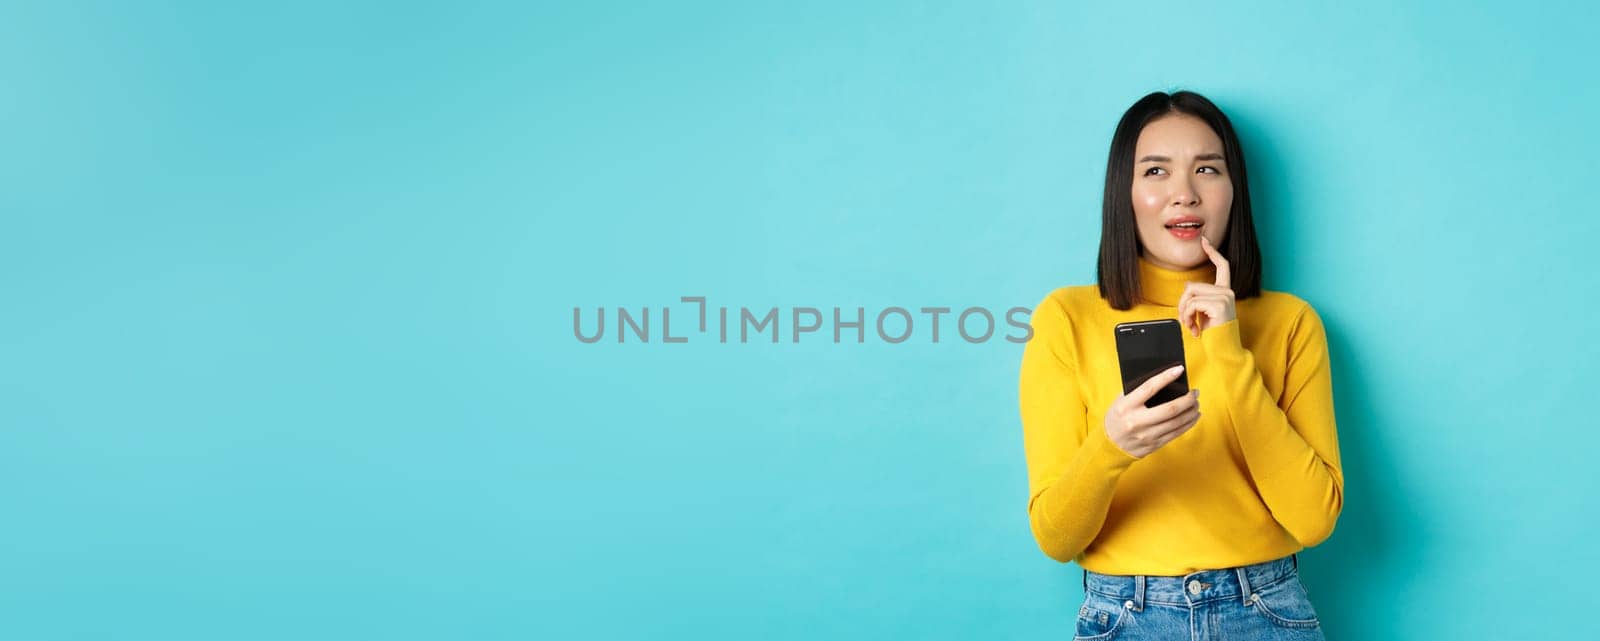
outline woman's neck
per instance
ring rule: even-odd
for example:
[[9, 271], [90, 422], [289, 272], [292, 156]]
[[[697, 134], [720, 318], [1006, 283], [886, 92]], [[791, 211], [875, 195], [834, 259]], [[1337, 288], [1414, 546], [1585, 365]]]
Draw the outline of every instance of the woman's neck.
[[1208, 261], [1192, 269], [1181, 270], [1162, 267], [1143, 256], [1138, 256], [1141, 297], [1150, 303], [1163, 306], [1175, 307], [1189, 282], [1215, 283], [1216, 266]]

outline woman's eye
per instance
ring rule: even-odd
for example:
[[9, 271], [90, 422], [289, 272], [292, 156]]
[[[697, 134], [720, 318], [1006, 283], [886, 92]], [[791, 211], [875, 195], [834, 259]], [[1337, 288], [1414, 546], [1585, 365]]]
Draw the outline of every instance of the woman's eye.
[[[1165, 168], [1155, 167], [1151, 167], [1146, 170], [1143, 175], [1148, 176], [1155, 175], [1159, 172], [1165, 172]], [[1220, 170], [1214, 167], [1206, 166], [1198, 169], [1197, 171], [1208, 171], [1211, 173], [1220, 175]]]

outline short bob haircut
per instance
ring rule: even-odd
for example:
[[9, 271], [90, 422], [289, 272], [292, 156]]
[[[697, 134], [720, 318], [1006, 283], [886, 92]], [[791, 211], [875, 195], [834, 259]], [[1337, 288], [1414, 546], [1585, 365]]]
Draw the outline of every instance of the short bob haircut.
[[1222, 141], [1224, 158], [1233, 188], [1233, 197], [1229, 222], [1224, 239], [1218, 249], [1230, 265], [1230, 284], [1237, 300], [1258, 297], [1261, 292], [1262, 263], [1252, 216], [1244, 154], [1234, 129], [1225, 114], [1208, 99], [1191, 91], [1178, 91], [1173, 93], [1155, 92], [1142, 97], [1128, 109], [1117, 125], [1109, 152], [1103, 200], [1102, 231], [1098, 260], [1098, 282], [1100, 294], [1117, 310], [1129, 310], [1141, 297], [1138, 258], [1145, 251], [1138, 237], [1131, 192], [1138, 136], [1149, 122], [1170, 114], [1185, 114], [1196, 117], [1209, 125]]

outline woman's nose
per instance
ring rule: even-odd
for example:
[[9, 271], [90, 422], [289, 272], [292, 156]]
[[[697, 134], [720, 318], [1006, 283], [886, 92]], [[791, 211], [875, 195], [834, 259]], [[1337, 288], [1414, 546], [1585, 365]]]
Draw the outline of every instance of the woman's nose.
[[1190, 206], [1198, 204], [1198, 197], [1197, 192], [1193, 189], [1188, 180], [1182, 180], [1174, 183], [1175, 191], [1172, 195], [1172, 205], [1186, 205]]

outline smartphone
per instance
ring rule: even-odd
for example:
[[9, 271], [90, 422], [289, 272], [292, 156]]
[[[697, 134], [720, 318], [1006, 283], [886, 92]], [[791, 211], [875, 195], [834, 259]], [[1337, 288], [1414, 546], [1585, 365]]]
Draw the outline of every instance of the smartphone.
[[[1176, 365], [1185, 364], [1184, 351], [1180, 326], [1176, 318], [1147, 321], [1120, 323], [1114, 329], [1124, 394], [1131, 392], [1150, 378]], [[1176, 379], [1161, 389], [1145, 403], [1146, 407], [1154, 407], [1189, 393], [1187, 367]]]

